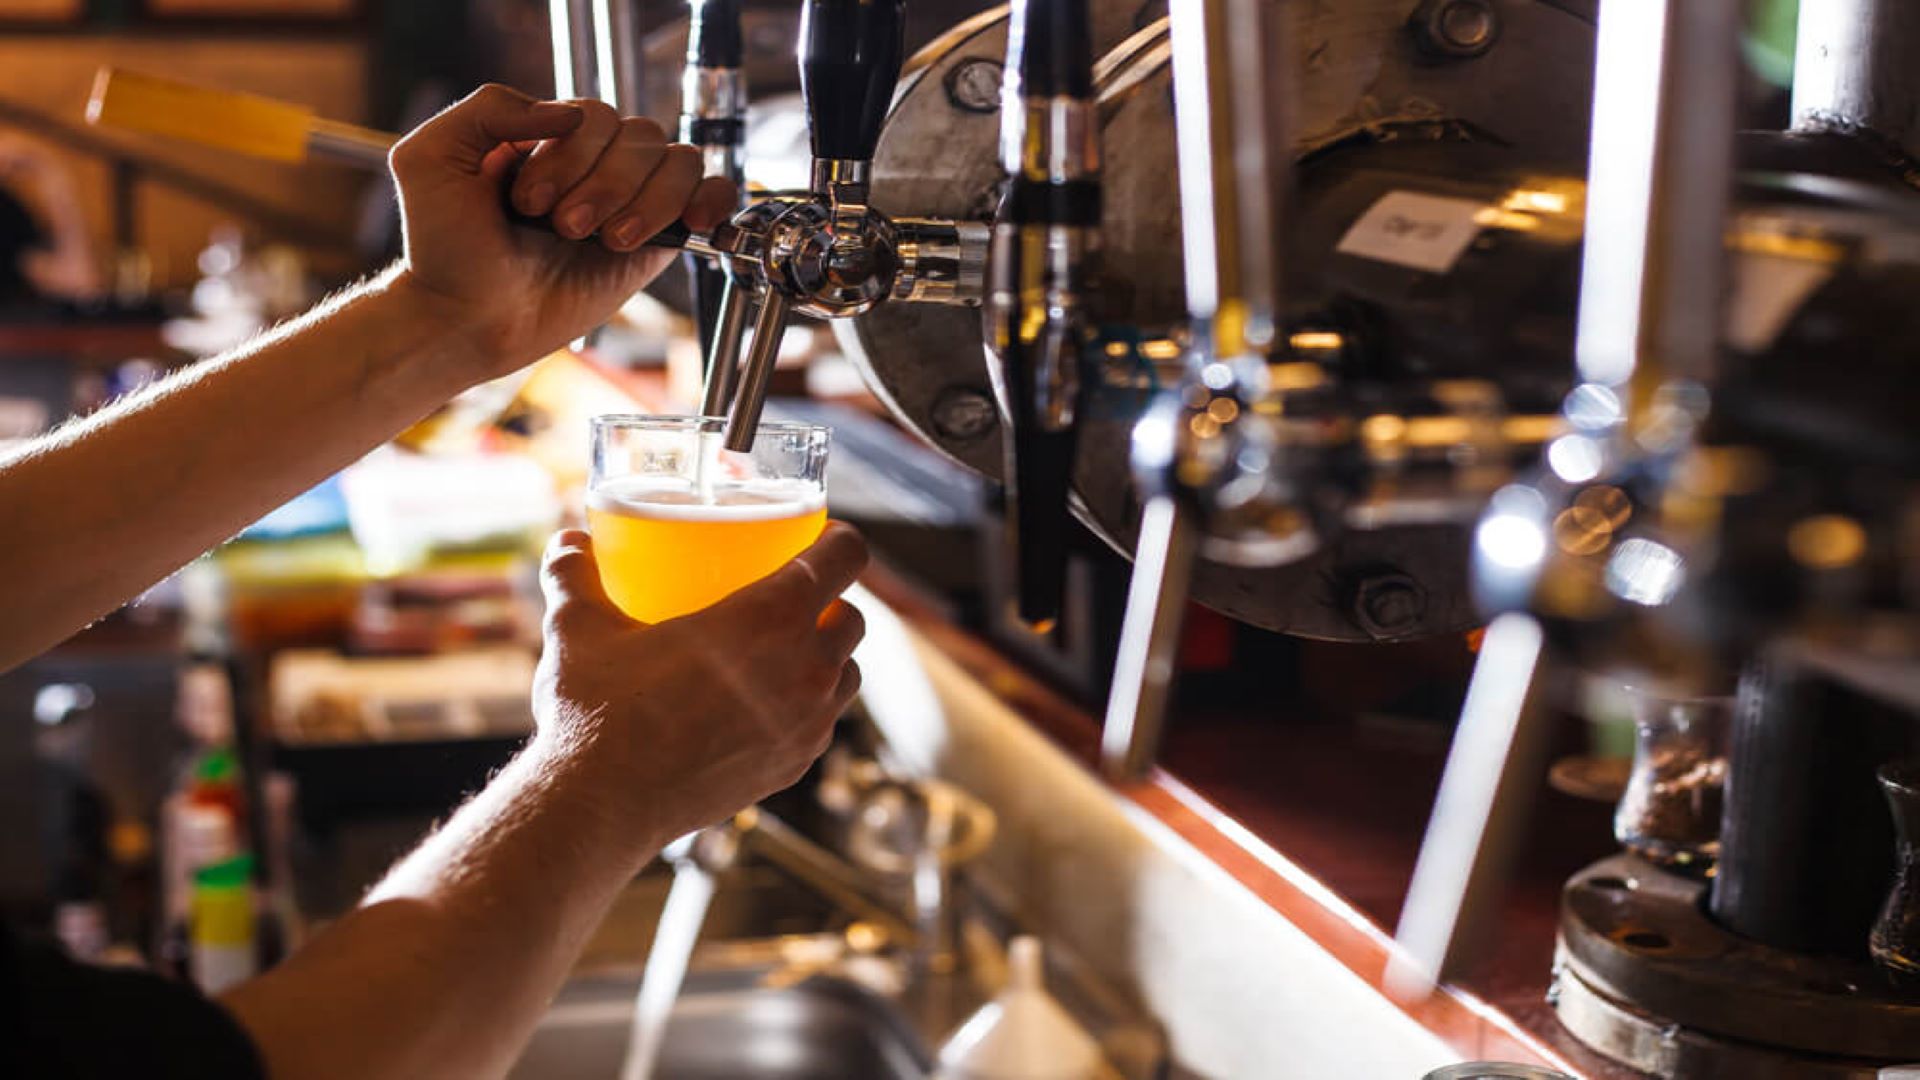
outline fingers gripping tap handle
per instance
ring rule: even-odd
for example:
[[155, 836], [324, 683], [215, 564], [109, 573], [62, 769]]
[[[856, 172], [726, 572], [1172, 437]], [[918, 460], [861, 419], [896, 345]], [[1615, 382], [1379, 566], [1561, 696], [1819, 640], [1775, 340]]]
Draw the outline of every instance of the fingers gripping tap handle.
[[803, 9], [800, 40], [801, 87], [809, 122], [813, 157], [817, 160], [870, 161], [873, 156], [904, 58], [904, 0], [807, 0]]

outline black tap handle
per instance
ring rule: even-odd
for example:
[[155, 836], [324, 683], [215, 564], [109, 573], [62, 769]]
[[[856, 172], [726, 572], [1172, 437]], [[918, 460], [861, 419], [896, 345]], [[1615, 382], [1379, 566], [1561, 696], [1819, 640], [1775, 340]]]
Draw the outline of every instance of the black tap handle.
[[690, 14], [689, 41], [686, 59], [689, 65], [697, 67], [739, 69], [743, 63], [741, 0], [692, 0]]
[[[1091, 120], [1092, 52], [1088, 0], [1014, 0], [1010, 17], [1006, 78], [1028, 107], [1009, 108], [1004, 116], [1010, 181], [997, 218], [989, 323], [1000, 364], [1000, 387], [1012, 429], [1006, 470], [1017, 575], [1016, 592], [1019, 617], [1035, 627], [1050, 625], [1061, 612], [1073, 524], [1068, 507], [1076, 450], [1078, 417], [1084, 413], [1087, 378], [1080, 368], [1087, 316], [1082, 305], [1090, 279], [1086, 265], [1100, 221], [1097, 157], [1072, 146], [1054, 146], [1053, 114], [1060, 110], [1084, 122]], [[1059, 266], [1029, 248], [1050, 233], [1078, 239], [1073, 264]], [[1048, 113], [1037, 132], [1026, 130], [1036, 105]], [[1040, 296], [1058, 296], [1064, 303], [1041, 301], [1039, 311], [1031, 310]], [[1062, 163], [1069, 167], [1064, 179], [1053, 174]]]
[[1091, 23], [1087, 0], [1014, 0], [1009, 18], [1009, 55], [1018, 58], [1014, 68], [1020, 76], [1022, 96], [1029, 98], [1067, 97], [1092, 99], [1092, 62]]
[[872, 160], [904, 58], [904, 0], [806, 0], [802, 16], [799, 59], [802, 92], [808, 114], [813, 155], [816, 160]]
[[1038, 421], [1041, 373], [1051, 364], [1078, 365], [1080, 344], [1077, 326], [1045, 327], [1040, 341], [1012, 342], [1002, 355], [1013, 420], [1007, 467], [1011, 538], [1015, 559], [1015, 588], [1017, 612], [1022, 621], [1040, 633], [1050, 629], [1061, 614], [1074, 525], [1068, 507], [1078, 440], [1077, 424], [1054, 430]]

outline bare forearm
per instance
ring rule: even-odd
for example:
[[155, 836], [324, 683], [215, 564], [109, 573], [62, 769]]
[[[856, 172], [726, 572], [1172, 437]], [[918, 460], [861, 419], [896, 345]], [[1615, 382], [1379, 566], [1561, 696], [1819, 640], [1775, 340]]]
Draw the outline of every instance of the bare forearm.
[[318, 935], [284, 966], [232, 992], [227, 1002], [254, 1036], [276, 1080], [307, 1077], [482, 1077], [504, 1073], [617, 892], [658, 847], [659, 839], [635, 830], [632, 815], [601, 804], [607, 784], [586, 778], [580, 757], [539, 740], [372, 892], [364, 906]]
[[21, 662], [129, 599], [287, 499], [355, 459], [462, 388], [459, 335], [431, 316], [390, 273], [234, 353], [192, 366], [139, 396], [63, 429], [0, 465], [0, 592], [10, 599], [10, 617], [0, 624], [0, 670]]

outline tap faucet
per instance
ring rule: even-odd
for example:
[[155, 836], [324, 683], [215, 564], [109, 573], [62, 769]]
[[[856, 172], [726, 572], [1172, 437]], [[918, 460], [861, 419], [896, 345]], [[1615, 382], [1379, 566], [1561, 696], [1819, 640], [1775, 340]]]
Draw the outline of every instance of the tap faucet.
[[[690, 7], [688, 48], [682, 75], [682, 106], [679, 139], [701, 149], [705, 174], [730, 179], [745, 201], [744, 155], [747, 88], [743, 71], [743, 42], [740, 0], [693, 0]], [[691, 254], [685, 261], [703, 356], [711, 359], [719, 355], [712, 345], [720, 328], [725, 295], [730, 279], [723, 266]], [[715, 401], [703, 401], [702, 415], [721, 415], [730, 397], [734, 371], [706, 372], [706, 389], [717, 396]], [[738, 315], [732, 332], [738, 333]]]
[[1071, 518], [1068, 509], [1079, 413], [1083, 410], [1082, 352], [1092, 330], [1088, 304], [1091, 262], [1097, 253], [1101, 209], [1099, 123], [1093, 98], [1091, 27], [1087, 0], [1014, 0], [1002, 94], [1001, 155], [1008, 182], [995, 219], [985, 334], [994, 360], [988, 367], [1011, 429], [1005, 470], [1019, 618], [1041, 632], [1052, 626], [1061, 608]]
[[1285, 95], [1289, 61], [1283, 10], [1259, 0], [1200, 0], [1175, 6], [1170, 16], [1186, 281], [1190, 317], [1186, 372], [1175, 389], [1146, 411], [1132, 433], [1132, 465], [1143, 500], [1142, 522], [1103, 735], [1102, 764], [1117, 779], [1137, 779], [1151, 766], [1162, 733], [1194, 561], [1199, 554], [1270, 564], [1299, 558], [1317, 546], [1316, 531], [1290, 492], [1281, 441], [1288, 433], [1258, 411], [1274, 388], [1267, 369], [1287, 348], [1279, 331], [1279, 220], [1291, 169]]
[[[1494, 614], [1478, 658], [1397, 931], [1401, 948], [1388, 974], [1395, 992], [1413, 997], [1457, 972], [1471, 957], [1501, 898], [1514, 846], [1540, 773], [1546, 743], [1539, 692], [1555, 655], [1629, 651], [1627, 637], [1674, 598], [1686, 575], [1684, 529], [1662, 518], [1663, 490], [1705, 409], [1705, 386], [1717, 359], [1726, 273], [1724, 232], [1733, 172], [1733, 141], [1738, 84], [1739, 0], [1656, 0], [1604, 8], [1599, 25], [1586, 230], [1575, 351], [1580, 380], [1564, 407], [1574, 454], [1547, 453], [1547, 468], [1494, 494], [1474, 534], [1473, 586], [1481, 606]], [[1597, 492], [1626, 512], [1583, 533], [1578, 512]]]
[[713, 236], [730, 276], [713, 334], [705, 405], [716, 406], [727, 396], [713, 384], [734, 370], [749, 306], [758, 300], [753, 337], [728, 406], [725, 445], [733, 450], [750, 450], [788, 315], [797, 313], [823, 319], [853, 317], [887, 300], [975, 304], [981, 299], [988, 231], [982, 223], [888, 216], [870, 204], [871, 163], [903, 59], [904, 0], [808, 0], [802, 10], [799, 63], [813, 151], [810, 191], [804, 196], [767, 199], [746, 208]]

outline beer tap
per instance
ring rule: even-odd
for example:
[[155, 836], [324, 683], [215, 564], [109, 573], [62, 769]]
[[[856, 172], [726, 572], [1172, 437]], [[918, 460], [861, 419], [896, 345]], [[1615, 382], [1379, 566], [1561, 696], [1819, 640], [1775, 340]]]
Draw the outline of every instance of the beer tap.
[[[704, 174], [730, 179], [745, 201], [744, 152], [747, 91], [744, 76], [740, 0], [693, 0], [690, 11], [688, 48], [682, 80], [682, 109], [679, 138], [702, 151]], [[724, 268], [692, 254], [685, 261], [703, 353], [710, 359], [718, 355], [713, 346], [730, 278]], [[707, 372], [707, 388], [718, 397], [703, 408], [703, 415], [722, 415], [730, 397], [733, 371]], [[732, 332], [738, 335], [738, 315]]]
[[1118, 779], [1139, 778], [1152, 763], [1160, 740], [1194, 560], [1200, 556], [1270, 564], [1297, 559], [1317, 547], [1316, 529], [1297, 509], [1280, 443], [1286, 434], [1256, 409], [1274, 390], [1268, 376], [1269, 358], [1286, 351], [1279, 327], [1279, 219], [1292, 167], [1285, 97], [1288, 87], [1285, 6], [1254, 0], [1199, 0], [1174, 6], [1170, 19], [1187, 296], [1191, 316], [1186, 371], [1178, 387], [1147, 410], [1132, 433], [1132, 465], [1144, 505], [1134, 567], [1103, 736], [1103, 767]]
[[1495, 493], [1475, 532], [1473, 580], [1478, 601], [1494, 618], [1484, 639], [1397, 931], [1401, 948], [1388, 972], [1393, 990], [1418, 995], [1462, 968], [1498, 905], [1514, 847], [1540, 775], [1546, 740], [1540, 694], [1554, 656], [1674, 660], [1689, 633], [1653, 646], [1659, 619], [1679, 595], [1696, 551], [1687, 522], [1670, 514], [1677, 466], [1693, 447], [1719, 349], [1726, 253], [1723, 237], [1732, 178], [1740, 12], [1739, 0], [1651, 0], [1604, 6], [1600, 15], [1584, 254], [1575, 351], [1580, 381], [1563, 407], [1568, 430], [1546, 449], [1546, 469]]
[[[921, 218], [891, 218], [869, 204], [871, 163], [903, 59], [903, 0], [808, 0], [802, 11], [799, 61], [814, 157], [810, 193], [804, 197], [767, 199], [748, 207], [714, 232], [713, 246], [722, 253], [733, 283], [722, 303], [709, 370], [719, 376], [733, 369], [748, 304], [759, 297], [754, 333], [728, 414], [724, 445], [733, 450], [750, 449], [788, 314], [830, 319], [856, 316], [885, 300], [977, 304], [981, 296], [988, 236], [985, 224]], [[721, 396], [709, 385], [708, 404]]]
[[1096, 256], [1101, 212], [1099, 126], [1092, 90], [1091, 28], [1087, 0], [1015, 0], [1011, 14], [1001, 109], [1001, 157], [1009, 181], [995, 221], [986, 325], [990, 372], [1012, 432], [1007, 448], [1008, 539], [1015, 556], [1018, 617], [1043, 633], [1057, 619], [1062, 601], [1071, 518], [1068, 503], [1082, 390], [1081, 355], [1092, 328], [1087, 306], [1090, 261]]

